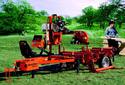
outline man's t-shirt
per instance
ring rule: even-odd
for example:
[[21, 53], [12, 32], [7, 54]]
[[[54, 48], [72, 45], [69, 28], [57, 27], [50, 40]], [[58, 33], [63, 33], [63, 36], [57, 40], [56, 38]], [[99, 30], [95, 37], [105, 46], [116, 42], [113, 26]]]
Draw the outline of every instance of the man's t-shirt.
[[117, 34], [116, 30], [113, 28], [107, 27], [106, 30], [106, 36], [108, 36], [112, 38], [115, 38]]

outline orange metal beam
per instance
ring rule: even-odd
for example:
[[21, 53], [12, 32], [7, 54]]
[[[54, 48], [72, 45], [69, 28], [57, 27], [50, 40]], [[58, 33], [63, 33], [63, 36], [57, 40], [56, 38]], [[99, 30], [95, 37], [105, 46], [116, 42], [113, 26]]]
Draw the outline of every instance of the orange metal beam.
[[110, 66], [108, 67], [100, 68], [96, 69], [96, 72], [98, 72], [106, 70], [116, 68], [114, 66]]

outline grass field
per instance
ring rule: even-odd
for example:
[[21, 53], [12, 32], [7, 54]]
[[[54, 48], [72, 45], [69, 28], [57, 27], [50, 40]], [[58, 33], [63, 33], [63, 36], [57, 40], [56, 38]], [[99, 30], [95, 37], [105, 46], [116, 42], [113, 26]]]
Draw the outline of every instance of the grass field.
[[[115, 59], [114, 65], [119, 68], [123, 67], [123, 69], [117, 69], [104, 71], [104, 73], [97, 73], [99, 74], [94, 73], [90, 73], [87, 71], [83, 71], [82, 69], [78, 75], [75, 71], [66, 71], [55, 73], [45, 74], [39, 73], [35, 76], [37, 77], [33, 79], [30, 78], [31, 76], [32, 75], [20, 76], [20, 79], [17, 79], [17, 77], [13, 77], [11, 82], [9, 82], [9, 83], [4, 80], [0, 80], [0, 85], [37, 85], [125, 85], [125, 56], [116, 56]], [[12, 67], [15, 60], [19, 59], [23, 59], [23, 56], [21, 56], [18, 44], [19, 40], [24, 39], [31, 43], [31, 41], [33, 37], [33, 35], [27, 35], [23, 36], [15, 35], [11, 35], [9, 36], [0, 36], [0, 72], [3, 72], [5, 67]], [[89, 46], [90, 48], [94, 46], [95, 47], [102, 47], [102, 39], [99, 37], [103, 36], [104, 31], [102, 30], [86, 30], [90, 37], [89, 42], [90, 40], [90, 44]], [[71, 36], [72, 35], [63, 35], [63, 37], [62, 46], [63, 46], [68, 50], [74, 50], [72, 51], [79, 50], [81, 46], [82, 45], [74, 45], [74, 46], [70, 44]], [[121, 34], [120, 36], [124, 37], [124, 31], [120, 30]], [[39, 50], [34, 48], [34, 50], [38, 51]], [[56, 50], [55, 51], [56, 53]]]

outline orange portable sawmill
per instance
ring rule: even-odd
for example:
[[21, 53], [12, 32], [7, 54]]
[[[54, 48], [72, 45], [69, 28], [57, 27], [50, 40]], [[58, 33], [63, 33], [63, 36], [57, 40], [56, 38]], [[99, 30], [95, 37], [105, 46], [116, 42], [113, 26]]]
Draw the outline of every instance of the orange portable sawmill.
[[[78, 35], [81, 33], [83, 34], [79, 36], [85, 37], [84, 36], [84, 35], [86, 36], [85, 38], [81, 40], [81, 42], [85, 42], [85, 46], [82, 47], [81, 51], [71, 51], [61, 50], [62, 32], [58, 32], [53, 30], [54, 29], [52, 25], [54, 24], [52, 20], [53, 20], [54, 16], [49, 16], [48, 19], [49, 29], [46, 31], [49, 32], [45, 34], [45, 38], [42, 38], [42, 35], [35, 35], [32, 41], [32, 46], [35, 47], [39, 48], [41, 50], [40, 54], [36, 54], [35, 51], [34, 53], [28, 44], [27, 41], [23, 40], [20, 41], [19, 44], [21, 52], [21, 54], [26, 58], [21, 60], [16, 60], [15, 62], [15, 66], [13, 69], [9, 70], [5, 70], [5, 75], [6, 75], [11, 72], [27, 72], [31, 71], [32, 73], [32, 78], [34, 78], [35, 73], [37, 70], [38, 72], [41, 65], [55, 64], [59, 64], [61, 69], [63, 66], [61, 65], [65, 64], [67, 69], [76, 69], [77, 72], [79, 72], [80, 64], [82, 64], [88, 67], [88, 69], [92, 72], [101, 72], [99, 71], [110, 69], [115, 67], [112, 66], [112, 62], [111, 58], [114, 58], [114, 54], [111, 47], [105, 48], [95, 48], [89, 49], [88, 46], [88, 37], [87, 33], [83, 32], [76, 31], [76, 35]], [[58, 47], [58, 54], [56, 54], [52, 53], [52, 49], [53, 45], [57, 45]], [[49, 46], [49, 51], [46, 51], [45, 47]], [[99, 68], [97, 69], [94, 64], [98, 64]], [[79, 38], [78, 36], [77, 38]]]

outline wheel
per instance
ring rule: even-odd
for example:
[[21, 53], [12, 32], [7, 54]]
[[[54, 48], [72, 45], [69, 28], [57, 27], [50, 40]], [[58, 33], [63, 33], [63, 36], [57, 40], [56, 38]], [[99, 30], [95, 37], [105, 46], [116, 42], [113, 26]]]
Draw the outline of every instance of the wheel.
[[105, 55], [101, 58], [100, 58], [98, 63], [99, 67], [99, 68], [111, 66], [112, 65], [111, 60], [108, 56]]

